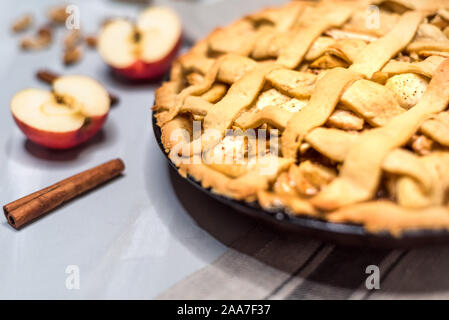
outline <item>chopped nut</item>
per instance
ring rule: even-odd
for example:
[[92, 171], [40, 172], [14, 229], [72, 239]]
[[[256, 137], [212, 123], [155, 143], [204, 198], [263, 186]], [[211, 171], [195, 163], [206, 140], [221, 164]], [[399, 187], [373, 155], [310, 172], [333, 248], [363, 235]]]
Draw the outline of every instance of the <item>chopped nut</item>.
[[36, 77], [40, 80], [48, 84], [51, 84], [60, 76], [48, 70], [41, 70], [36, 73]]
[[32, 37], [26, 37], [21, 40], [20, 45], [23, 50], [32, 50], [39, 49], [43, 46], [42, 45], [39, 40], [39, 39]]
[[73, 64], [77, 62], [81, 59], [83, 52], [81, 47], [79, 46], [65, 50], [63, 59], [65, 65], [69, 65]]
[[66, 5], [61, 6], [55, 7], [49, 9], [48, 14], [47, 14], [49, 19], [52, 23], [59, 24], [64, 24], [69, 15], [66, 11]]
[[85, 38], [85, 40], [86, 44], [91, 48], [95, 48], [97, 44], [97, 37], [94, 35], [90, 35]]
[[47, 24], [39, 28], [37, 33], [38, 37], [45, 38], [49, 40], [51, 43], [53, 32], [53, 31], [50, 25]]
[[14, 21], [11, 28], [12, 28], [12, 31], [16, 33], [24, 31], [30, 27], [32, 25], [33, 21], [33, 16], [30, 14], [25, 14]]
[[72, 29], [74, 30], [69, 31], [67, 35], [65, 36], [64, 41], [64, 46], [66, 50], [72, 49], [73, 48], [77, 46], [82, 38], [80, 30], [76, 29]]
[[40, 50], [48, 47], [50, 43], [49, 39], [38, 37], [28, 37], [21, 40], [21, 48], [25, 50]]
[[44, 25], [44, 26], [38, 29], [37, 35], [23, 38], [20, 44], [22, 49], [25, 50], [38, 50], [43, 49], [47, 47], [51, 44], [52, 38], [52, 30], [48, 25]]

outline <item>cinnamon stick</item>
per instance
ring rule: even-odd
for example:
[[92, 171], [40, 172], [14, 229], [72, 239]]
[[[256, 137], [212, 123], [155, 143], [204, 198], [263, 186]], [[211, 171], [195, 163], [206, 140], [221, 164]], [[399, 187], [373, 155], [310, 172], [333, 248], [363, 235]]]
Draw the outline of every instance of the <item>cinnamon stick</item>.
[[21, 227], [45, 214], [66, 202], [108, 181], [122, 173], [125, 167], [122, 159], [115, 159], [102, 164], [98, 166], [70, 177], [50, 186], [5, 205], [3, 208], [6, 218], [9, 224], [16, 229], [20, 229]]
[[[60, 75], [59, 75], [48, 70], [40, 70], [36, 73], [36, 77], [40, 80], [48, 84], [52, 84]], [[108, 92], [111, 103], [111, 105], [114, 105], [119, 102], [119, 98], [116, 96]]]

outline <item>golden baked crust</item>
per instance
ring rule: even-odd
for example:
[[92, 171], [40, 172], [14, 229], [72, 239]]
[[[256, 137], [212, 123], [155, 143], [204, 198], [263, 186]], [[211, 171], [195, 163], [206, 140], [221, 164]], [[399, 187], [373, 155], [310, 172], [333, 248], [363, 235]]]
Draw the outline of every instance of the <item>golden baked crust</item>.
[[181, 174], [191, 176], [215, 192], [239, 200], [256, 201], [267, 210], [283, 209], [291, 214], [310, 215], [331, 221], [361, 224], [373, 232], [387, 230], [395, 234], [412, 229], [449, 229], [449, 113], [446, 109], [449, 101], [449, 3], [444, 0], [324, 0], [320, 1], [292, 1], [281, 7], [269, 8], [247, 16], [226, 27], [217, 29], [174, 63], [170, 79], [157, 90], [154, 112], [162, 133], [162, 142], [171, 159], [178, 165]]

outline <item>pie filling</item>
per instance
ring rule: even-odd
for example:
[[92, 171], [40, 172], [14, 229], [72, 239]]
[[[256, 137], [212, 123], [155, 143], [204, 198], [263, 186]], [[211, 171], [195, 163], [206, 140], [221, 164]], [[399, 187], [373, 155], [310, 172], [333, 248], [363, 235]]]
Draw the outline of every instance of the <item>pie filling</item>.
[[267, 9], [245, 17], [224, 28], [217, 29], [174, 63], [170, 80], [157, 89], [154, 109], [162, 134], [162, 142], [183, 175], [190, 175], [215, 192], [237, 200], [256, 201], [266, 210], [283, 210], [294, 215], [310, 215], [333, 222], [362, 224], [371, 232], [388, 231], [396, 235], [410, 229], [449, 229], [449, 41], [449, 2], [442, 0], [323, 0], [318, 2], [293, 1], [281, 7]]

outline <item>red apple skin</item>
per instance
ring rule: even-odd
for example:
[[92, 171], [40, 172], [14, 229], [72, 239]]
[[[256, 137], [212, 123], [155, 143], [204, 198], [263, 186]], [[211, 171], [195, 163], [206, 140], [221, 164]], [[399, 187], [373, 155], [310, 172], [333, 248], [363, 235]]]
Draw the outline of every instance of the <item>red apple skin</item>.
[[151, 63], [147, 63], [141, 60], [138, 60], [131, 65], [125, 68], [112, 68], [116, 73], [128, 79], [133, 80], [149, 80], [156, 79], [160, 77], [166, 73], [170, 68], [172, 63], [176, 57], [180, 47], [181, 43], [182, 35], [176, 44], [173, 48], [170, 53], [160, 60]]
[[91, 117], [89, 123], [77, 130], [65, 132], [51, 132], [35, 128], [23, 122], [13, 115], [14, 120], [23, 133], [32, 141], [37, 144], [47, 148], [63, 150], [72, 148], [81, 144], [92, 138], [103, 126], [107, 118], [108, 114], [101, 116]]

